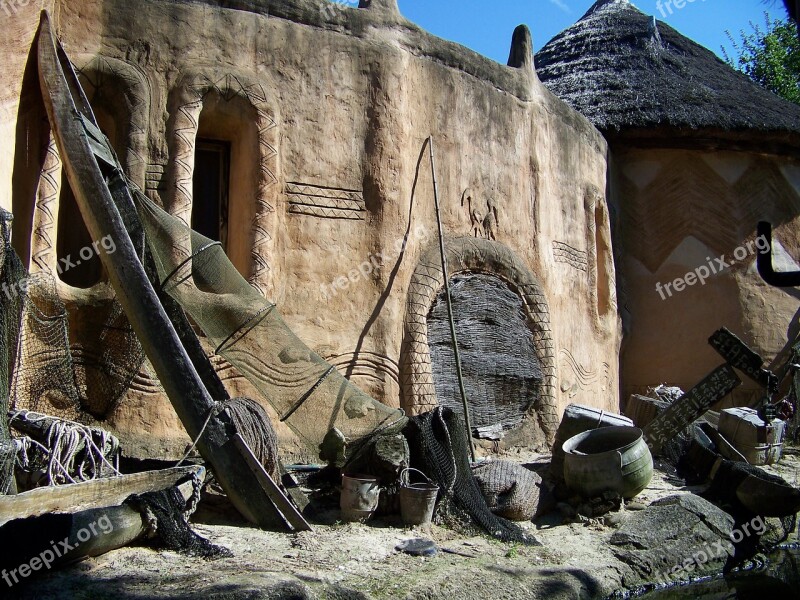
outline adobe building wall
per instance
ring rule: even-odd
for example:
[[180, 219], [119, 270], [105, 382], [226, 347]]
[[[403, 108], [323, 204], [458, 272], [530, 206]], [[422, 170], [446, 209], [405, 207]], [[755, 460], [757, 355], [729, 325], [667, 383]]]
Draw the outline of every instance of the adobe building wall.
[[[431, 36], [403, 18], [392, 0], [373, 0], [368, 8], [350, 8], [316, 0], [189, 2], [107, 0], [94, 2], [61, 0], [53, 9], [57, 30], [81, 74], [89, 97], [132, 179], [171, 212], [189, 221], [192, 213], [194, 163], [197, 137], [227, 141], [231, 149], [231, 177], [226, 250], [239, 271], [276, 304], [300, 338], [382, 402], [416, 413], [435, 404], [425, 319], [443, 282], [439, 267], [431, 167], [423, 142], [433, 135], [441, 209], [451, 274], [477, 272], [495, 275], [522, 297], [544, 375], [540, 394], [522, 428], [508, 442], [542, 447], [551, 440], [562, 411], [572, 401], [617, 411], [620, 331], [606, 191], [607, 146], [597, 129], [540, 85], [533, 70], [530, 37], [526, 29], [515, 31], [511, 66], [499, 65], [455, 44]], [[40, 157], [25, 169], [18, 163], [27, 153], [21, 130], [34, 127], [42, 115], [30, 114], [21, 128], [6, 114], [0, 127], [16, 134], [16, 170], [0, 160], [0, 202], [20, 216], [16, 242], [31, 270], [55, 270], [59, 219], [77, 222], [79, 215], [60, 210], [60, 163], [57, 151], [39, 132]], [[136, 455], [176, 456], [188, 441], [169, 403], [146, 368], [104, 421]], [[73, 348], [92, 335], [92, 319], [114, 296], [106, 282], [82, 289], [61, 282], [58, 289], [70, 312]], [[6, 48], [17, 63], [5, 69], [7, 104], [15, 102], [35, 27], [35, 11], [28, 11]], [[218, 358], [213, 359], [233, 394], [254, 394], [242, 376]], [[293, 455], [293, 434], [275, 420], [285, 454]]]
[[[757, 248], [767, 242], [756, 239], [756, 225], [761, 219], [774, 223], [774, 265], [777, 271], [800, 270], [792, 257], [800, 256], [800, 162], [795, 158], [758, 152], [692, 149], [644, 149], [620, 146], [614, 150], [612, 203], [619, 234], [614, 236], [619, 262], [620, 295], [626, 332], [621, 355], [623, 397], [665, 382], [688, 390], [723, 360], [707, 343], [708, 337], [721, 326], [729, 328], [764, 357], [769, 366], [780, 366], [797, 332], [798, 297], [795, 290], [770, 288], [759, 276], [755, 265]], [[743, 384], [725, 403], [743, 405], [763, 396], [758, 385], [743, 376]]]

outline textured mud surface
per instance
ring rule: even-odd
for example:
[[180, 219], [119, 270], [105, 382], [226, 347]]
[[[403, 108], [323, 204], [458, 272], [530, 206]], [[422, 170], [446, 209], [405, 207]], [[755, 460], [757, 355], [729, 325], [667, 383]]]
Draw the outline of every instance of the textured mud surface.
[[[452, 530], [434, 525], [425, 532], [404, 529], [398, 521], [380, 520], [367, 525], [347, 524], [316, 525], [313, 532], [290, 535], [241, 527], [197, 524], [198, 532], [233, 551], [234, 557], [209, 562], [142, 547], [126, 548], [46, 575], [2, 593], [2, 597], [33, 599], [116, 599], [253, 598], [458, 598], [462, 600], [494, 598], [603, 598], [618, 590], [632, 589], [651, 580], [655, 574], [680, 564], [703, 546], [725, 540], [729, 517], [693, 496], [664, 503], [666, 497], [691, 494], [657, 473], [650, 486], [629, 507], [601, 518], [562, 524], [560, 514], [522, 525], [535, 533], [544, 546], [532, 547], [504, 544], [481, 537], [463, 537]], [[437, 557], [413, 557], [394, 550], [402, 540], [427, 535], [441, 548]], [[789, 455], [778, 471], [790, 482], [797, 482], [798, 458]], [[704, 564], [694, 575], [719, 573], [727, 555]]]

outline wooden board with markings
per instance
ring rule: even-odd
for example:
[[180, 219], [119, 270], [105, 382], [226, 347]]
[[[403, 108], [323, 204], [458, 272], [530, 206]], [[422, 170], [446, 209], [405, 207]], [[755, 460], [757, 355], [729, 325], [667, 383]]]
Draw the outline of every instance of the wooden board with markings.
[[693, 388], [682, 396], [661, 413], [644, 429], [645, 439], [654, 454], [658, 453], [664, 444], [675, 437], [725, 396], [742, 383], [740, 379], [730, 365], [726, 364], [717, 368]]

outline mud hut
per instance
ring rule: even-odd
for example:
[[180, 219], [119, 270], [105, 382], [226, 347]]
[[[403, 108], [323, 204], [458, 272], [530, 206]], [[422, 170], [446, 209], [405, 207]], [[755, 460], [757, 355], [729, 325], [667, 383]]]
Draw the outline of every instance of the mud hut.
[[[623, 396], [666, 381], [687, 388], [721, 362], [705, 341], [719, 325], [738, 332], [771, 363], [797, 334], [797, 295], [791, 290], [778, 290], [765, 285], [755, 270], [757, 221], [770, 220], [776, 227], [774, 250], [777, 270], [797, 270], [800, 197], [800, 108], [759, 87], [707, 50], [625, 0], [600, 0], [575, 24], [545, 45], [535, 59], [540, 80], [559, 97], [590, 119], [603, 133], [610, 146], [609, 190], [624, 338], [620, 361]], [[732, 400], [740, 405], [760, 393], [757, 385], [747, 380]]]
[[[167, 210], [221, 243], [240, 273], [274, 303], [300, 338], [375, 398], [415, 414], [440, 402], [458, 406], [440, 333], [442, 291], [430, 167], [419, 155], [429, 134], [436, 142], [443, 219], [454, 290], [475, 312], [459, 323], [470, 397], [481, 408], [476, 427], [503, 427], [510, 443], [545, 447], [569, 401], [617, 409], [619, 328], [606, 200], [607, 145], [593, 125], [547, 91], [534, 75], [530, 34], [524, 26], [514, 34], [508, 66], [498, 64], [456, 44], [436, 38], [403, 18], [394, 0], [375, 0], [362, 8], [313, 0], [141, 2], [56, 0], [18, 6], [6, 20], [9, 62], [3, 67], [2, 131], [15, 142], [15, 158], [0, 158], [0, 205], [14, 212], [14, 243], [30, 272], [52, 275], [52, 287], [32, 291], [55, 302], [68, 330], [46, 338], [46, 357], [61, 352], [53, 370], [61, 375], [42, 378], [36, 364], [19, 380], [44, 382], [31, 393], [19, 393], [19, 407], [104, 423], [135, 456], [180, 456], [188, 441], [174, 412], [136, 347], [63, 178], [61, 160], [46, 127], [31, 49], [41, 7], [47, 8], [76, 65], [100, 125], [113, 144], [130, 179]], [[256, 395], [239, 373], [218, 356], [214, 363], [232, 395]], [[273, 414], [285, 453], [297, 451], [292, 435]], [[514, 345], [502, 340], [506, 331], [514, 331]]]

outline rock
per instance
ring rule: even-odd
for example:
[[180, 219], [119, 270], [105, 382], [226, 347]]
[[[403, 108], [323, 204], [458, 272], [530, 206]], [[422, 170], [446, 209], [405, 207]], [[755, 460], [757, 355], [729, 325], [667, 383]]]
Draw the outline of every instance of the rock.
[[603, 524], [609, 527], [617, 528], [624, 524], [630, 516], [629, 513], [620, 511], [606, 515], [603, 519]]
[[733, 550], [729, 538], [734, 520], [726, 513], [698, 496], [688, 494], [669, 497], [652, 504], [644, 510], [631, 513], [629, 517], [611, 537], [610, 542], [615, 556], [629, 566], [644, 581], [668, 582], [688, 579], [689, 577], [719, 572]]
[[719, 508], [715, 505], [701, 497], [694, 494], [684, 494], [671, 496], [654, 501], [650, 506], [665, 506], [678, 505], [702, 519], [707, 526], [720, 536], [726, 538], [730, 536], [734, 522], [733, 517]]
[[424, 556], [429, 557], [438, 555], [438, 547], [433, 541], [422, 538], [415, 538], [413, 539], [406, 540], [397, 545], [395, 549], [413, 556]]

